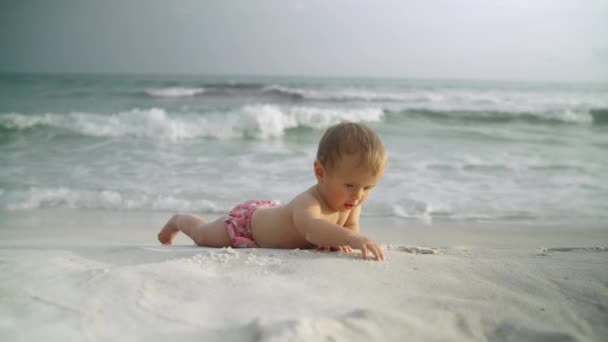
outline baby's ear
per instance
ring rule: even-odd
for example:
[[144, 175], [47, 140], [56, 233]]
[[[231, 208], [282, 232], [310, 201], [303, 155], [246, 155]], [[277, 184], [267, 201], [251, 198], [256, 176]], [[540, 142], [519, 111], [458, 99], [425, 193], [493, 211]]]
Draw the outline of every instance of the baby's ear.
[[314, 172], [318, 182], [322, 182], [324, 180], [325, 176], [325, 169], [323, 165], [320, 161], [316, 160], [314, 163]]

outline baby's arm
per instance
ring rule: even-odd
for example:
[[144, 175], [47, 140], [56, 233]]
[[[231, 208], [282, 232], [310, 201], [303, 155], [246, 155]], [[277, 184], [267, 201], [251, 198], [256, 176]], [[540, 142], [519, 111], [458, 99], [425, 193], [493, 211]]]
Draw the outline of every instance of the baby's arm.
[[361, 211], [361, 206], [359, 205], [354, 208], [351, 211], [344, 225], [347, 228], [352, 230], [357, 233], [360, 233], [359, 219]]
[[294, 223], [297, 230], [310, 242], [319, 246], [350, 246], [353, 248], [361, 250], [363, 258], [367, 258], [369, 252], [371, 252], [376, 260], [383, 260], [384, 256], [379, 246], [369, 239], [355, 231], [329, 222], [323, 219], [320, 206], [312, 201], [302, 201], [308, 203], [301, 203], [294, 207]]
[[[359, 219], [361, 211], [361, 206], [357, 206], [352, 209], [343, 227], [350, 229], [356, 233], [360, 233]], [[347, 245], [345, 246], [321, 246], [316, 249], [318, 251], [333, 251], [333, 252], [337, 251], [349, 253], [352, 252], [352, 248]]]

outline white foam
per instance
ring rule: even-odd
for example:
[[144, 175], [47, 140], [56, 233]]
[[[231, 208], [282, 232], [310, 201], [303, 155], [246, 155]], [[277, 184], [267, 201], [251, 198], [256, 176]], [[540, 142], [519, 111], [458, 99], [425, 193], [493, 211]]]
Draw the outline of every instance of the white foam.
[[542, 90], [498, 88], [489, 86], [482, 89], [452, 88], [434, 88], [416, 87], [404, 89], [395, 88], [387, 89], [376, 89], [352, 87], [317, 89], [302, 88], [279, 85], [274, 85], [264, 88], [268, 90], [274, 90], [311, 100], [328, 101], [385, 102], [393, 103], [390, 107], [402, 109], [420, 109], [440, 111], [507, 112], [514, 113], [514, 115], [526, 113], [536, 115], [543, 119], [551, 119], [574, 123], [590, 123], [592, 118], [588, 111], [592, 108], [603, 108], [608, 106], [608, 97], [592, 92], [561, 91], [557, 90], [550, 91]]
[[205, 92], [205, 88], [195, 88], [173, 87], [168, 87], [170, 88], [150, 89], [146, 90], [145, 93], [151, 96], [162, 97], [186, 97], [193, 96], [201, 94]]
[[192, 199], [178, 198], [172, 195], [125, 194], [110, 190], [98, 190], [76, 189], [64, 187], [44, 188], [33, 187], [28, 191], [13, 192], [2, 197], [0, 208], [11, 210], [17, 210], [47, 208], [98, 209], [133, 210], [164, 210], [193, 212], [198, 211], [223, 213], [228, 209], [214, 202], [202, 199]]
[[391, 204], [392, 210], [391, 214], [397, 217], [405, 218], [410, 219], [416, 219], [428, 225], [431, 225], [433, 220], [431, 205], [432, 204], [424, 202], [416, 201], [409, 201], [402, 204]]
[[163, 109], [153, 108], [149, 109], [135, 109], [115, 114], [101, 114], [76, 112], [67, 114], [48, 113], [40, 115], [25, 115], [17, 113], [0, 114], [0, 124], [8, 128], [26, 129], [38, 126], [46, 126], [63, 129], [89, 136], [106, 137], [135, 136], [133, 137], [162, 138], [173, 140], [179, 140], [197, 137], [205, 133], [200, 124], [205, 123], [203, 119], [186, 120], [179, 118], [171, 118]]
[[590, 124], [593, 120], [590, 110], [594, 108], [603, 108], [608, 106], [608, 98], [601, 99], [592, 94], [574, 93], [561, 93], [527, 92], [503, 90], [490, 90], [486, 91], [470, 90], [440, 90], [428, 91], [414, 90], [397, 96], [391, 99], [396, 102], [388, 106], [392, 111], [425, 110], [441, 112], [447, 115], [453, 115], [456, 119], [464, 115], [472, 115], [490, 119], [494, 118], [497, 113], [517, 119], [525, 115], [544, 120], [578, 124]]
[[338, 108], [296, 107], [283, 107], [275, 105], [250, 105], [225, 113], [208, 113], [204, 115], [193, 113], [168, 113], [161, 108], [137, 109], [114, 114], [78, 113], [63, 114], [49, 113], [38, 115], [27, 115], [16, 113], [0, 114], [0, 125], [10, 129], [27, 129], [39, 126], [46, 126], [68, 130], [83, 135], [101, 137], [115, 137], [130, 136], [139, 138], [158, 139], [173, 141], [198, 138], [231, 139], [245, 137], [261, 139], [282, 137], [288, 129], [300, 127], [324, 128], [344, 120], [359, 122], [365, 121], [369, 122], [380, 121], [384, 115], [381, 108], [346, 109]]
[[6, 128], [11, 129], [26, 129], [41, 125], [52, 126], [53, 118], [52, 114], [39, 115], [33, 116], [16, 113], [5, 113], [0, 115], [0, 125]]
[[383, 117], [383, 112], [381, 108], [348, 109], [305, 107], [290, 107], [284, 108], [274, 105], [251, 105], [243, 108], [238, 112], [231, 113], [233, 117], [237, 117], [241, 119], [236, 126], [246, 136], [254, 137], [263, 139], [280, 137], [284, 135], [286, 130], [298, 127], [308, 127], [320, 129], [330, 126], [344, 120], [358, 122], [369, 122], [380, 121]]

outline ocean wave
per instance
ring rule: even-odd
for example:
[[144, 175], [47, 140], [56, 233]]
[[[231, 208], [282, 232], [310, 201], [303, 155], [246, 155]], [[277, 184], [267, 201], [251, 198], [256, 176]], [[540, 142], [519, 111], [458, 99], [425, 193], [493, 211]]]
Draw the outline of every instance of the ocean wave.
[[363, 122], [376, 122], [382, 120], [383, 116], [383, 111], [379, 108], [348, 109], [306, 107], [291, 107], [283, 108], [273, 105], [256, 105], [245, 107], [239, 112], [232, 116], [234, 118], [239, 118], [239, 122], [233, 124], [241, 132], [246, 136], [264, 139], [283, 136], [287, 130], [302, 127], [307, 127], [317, 129], [322, 129], [342, 121]]
[[501, 124], [520, 122], [531, 124], [544, 124], [548, 125], [567, 124], [600, 124], [597, 119], [600, 115], [596, 113], [594, 109], [571, 110], [567, 109], [532, 112], [522, 111], [503, 111], [481, 110], [469, 109], [471, 110], [433, 110], [425, 108], [409, 108], [401, 110], [384, 110], [387, 116], [407, 118], [416, 118], [429, 119], [433, 121], [446, 121], [478, 123]]
[[267, 86], [263, 88], [263, 92], [270, 95], [275, 95], [280, 97], [284, 97], [291, 100], [301, 100], [306, 98], [311, 97], [314, 92], [307, 90], [278, 85], [270, 85], [272, 86]]
[[414, 201], [415, 205], [407, 204], [400, 204], [392, 205], [392, 212], [385, 216], [392, 216], [404, 219], [418, 221], [431, 226], [436, 221], [496, 221], [506, 221], [510, 222], [517, 221], [528, 221], [535, 220], [539, 218], [535, 213], [523, 210], [517, 210], [491, 213], [487, 212], [477, 212], [473, 211], [461, 212], [457, 212], [450, 208], [434, 209], [430, 203]]
[[202, 84], [195, 86], [182, 86], [184, 87], [175, 86], [156, 88], [149, 88], [144, 91], [144, 94], [153, 97], [184, 97], [206, 95], [210, 96], [223, 95], [237, 96], [246, 93], [258, 92], [262, 94], [268, 85], [262, 83], [232, 82], [226, 82], [224, 83], [218, 83]]
[[98, 190], [78, 189], [63, 187], [41, 188], [33, 187], [26, 191], [3, 192], [0, 198], [0, 207], [9, 210], [19, 210], [49, 208], [90, 209], [117, 210], [150, 210], [173, 211], [223, 213], [229, 209], [211, 201], [196, 199], [198, 200], [177, 197], [172, 195], [152, 194], [127, 194], [111, 190]]
[[342, 108], [298, 107], [283, 107], [275, 105], [249, 105], [228, 112], [208, 113], [168, 113], [163, 109], [158, 108], [144, 109], [135, 109], [114, 114], [76, 113], [63, 114], [53, 113], [30, 115], [11, 113], [0, 114], [0, 128], [11, 131], [21, 131], [40, 128], [49, 128], [60, 129], [85, 136], [102, 137], [128, 137], [158, 139], [176, 141], [199, 138], [226, 139], [251, 138], [256, 139], [282, 138], [290, 129], [302, 127], [322, 129], [341, 121], [370, 122], [383, 120], [383, 112], [381, 108], [346, 109]]
[[203, 88], [196, 88], [174, 87], [167, 87], [169, 88], [149, 89], [145, 90], [145, 94], [156, 97], [188, 97], [203, 94], [206, 90]]
[[177, 87], [151, 88], [144, 91], [144, 95], [155, 97], [181, 97], [204, 96], [228, 96], [232, 97], [247, 96], [255, 96], [261, 98], [266, 98], [291, 101], [303, 101], [308, 100], [320, 102], [388, 102], [423, 103], [439, 102], [444, 99], [443, 95], [426, 91], [373, 90], [361, 88], [335, 88], [325, 89], [308, 86], [301, 87], [277, 84], [243, 83], [220, 83], [216, 84], [203, 84], [197, 87]]
[[320, 87], [312, 85], [298, 85], [251, 83], [219, 83], [201, 85], [205, 90], [204, 95], [229, 95], [233, 96], [248, 95], [269, 96], [273, 98], [282, 98], [286, 100], [309, 100], [319, 102], [387, 102], [418, 103], [451, 103], [456, 104], [466, 102], [482, 104], [499, 104], [498, 96], [474, 93], [453, 94], [422, 89], [373, 89], [361, 87]]
[[205, 84], [203, 86], [214, 89], [231, 89], [235, 90], [242, 89], [250, 89], [248, 90], [257, 89], [263, 89], [269, 85], [265, 83], [255, 82], [247, 82], [227, 81], [229, 82], [224, 82]]
[[201, 133], [196, 121], [187, 122], [183, 120], [170, 118], [163, 109], [154, 108], [143, 110], [137, 109], [112, 115], [88, 113], [72, 113], [66, 114], [48, 113], [40, 115], [27, 115], [16, 113], [0, 114], [0, 127], [11, 130], [25, 130], [39, 128], [50, 128], [61, 129], [85, 136], [102, 137], [118, 137], [125, 136], [155, 138], [164, 138], [170, 140], [178, 140], [199, 137]]
[[[156, 193], [143, 190], [97, 189], [74, 186], [42, 186], [25, 189], [18, 189], [0, 191], [0, 210], [14, 211], [44, 209], [50, 208], [131, 211], [154, 211], [195, 212], [221, 215], [230, 210], [234, 204], [243, 200], [236, 197], [220, 199], [216, 196], [210, 199], [210, 193], [189, 194], [160, 192]], [[367, 217], [393, 218], [419, 222], [429, 225], [443, 221], [462, 222], [474, 221], [503, 222], [537, 221], [552, 219], [558, 220], [591, 217], [576, 210], [567, 210], [568, 215], [562, 216], [559, 211], [548, 213], [540, 208], [508, 207], [508, 203], [504, 203], [507, 207], [489, 208], [482, 205], [459, 207], [455, 198], [438, 200], [420, 199], [382, 199], [376, 198], [366, 205], [363, 215]], [[594, 219], [602, 220], [604, 216], [594, 215]], [[465, 202], [471, 198], [464, 198]]]
[[291, 100], [310, 100], [324, 102], [397, 102], [420, 103], [426, 103], [439, 100], [440, 95], [424, 91], [402, 92], [387, 90], [375, 90], [351, 88], [323, 89], [305, 88], [281, 85], [272, 85], [262, 88], [264, 94], [272, 95], [281, 97]]
[[593, 119], [593, 123], [597, 125], [608, 125], [608, 108], [596, 108], [590, 110], [590, 115], [591, 115]]
[[543, 90], [534, 91], [517, 89], [485, 88], [481, 89], [471, 88], [438, 88], [419, 86], [381, 86], [331, 85], [301, 84], [238, 82], [224, 82], [222, 83], [206, 83], [180, 88], [174, 85], [169, 88], [155, 89], [161, 93], [152, 95], [180, 94], [189, 95], [193, 92], [197, 95], [208, 96], [223, 95], [237, 98], [241, 96], [254, 96], [261, 99], [268, 98], [295, 101], [336, 102], [340, 103], [357, 102], [399, 103], [409, 106], [421, 106], [425, 108], [434, 110], [457, 109], [466, 109], [500, 111], [544, 111], [552, 109], [574, 110], [578, 108], [587, 108], [606, 107], [608, 99], [601, 95], [584, 92], [566, 92], [558, 90], [547, 91]]

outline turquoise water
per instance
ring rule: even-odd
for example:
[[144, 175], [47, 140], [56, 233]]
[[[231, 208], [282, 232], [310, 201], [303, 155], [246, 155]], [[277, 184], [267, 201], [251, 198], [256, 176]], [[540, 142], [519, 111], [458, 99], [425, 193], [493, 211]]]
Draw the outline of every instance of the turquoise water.
[[176, 211], [220, 214], [245, 199], [277, 199], [285, 202], [315, 182], [312, 169], [318, 139], [326, 127], [342, 120], [364, 122], [379, 132], [389, 151], [389, 169], [364, 208], [364, 215], [401, 218], [431, 223], [439, 221], [548, 222], [601, 222], [608, 217], [608, 85], [448, 81], [181, 76], [52, 75], [0, 74], [0, 212], [49, 208]]

